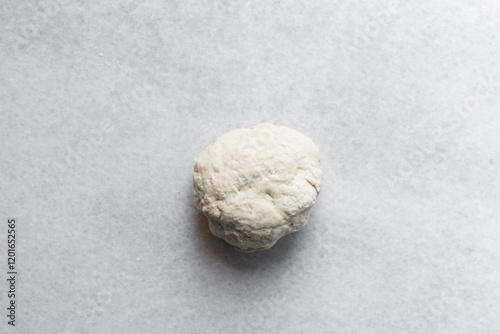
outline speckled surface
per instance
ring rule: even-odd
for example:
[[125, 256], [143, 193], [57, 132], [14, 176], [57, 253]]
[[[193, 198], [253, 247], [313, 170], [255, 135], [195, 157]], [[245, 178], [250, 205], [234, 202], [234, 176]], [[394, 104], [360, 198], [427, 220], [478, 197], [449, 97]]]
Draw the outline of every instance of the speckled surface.
[[[0, 218], [18, 217], [19, 310], [16, 328], [8, 327], [1, 312], [0, 333], [49, 333], [500, 333], [500, 20], [499, 1], [364, 2], [333, 1], [151, 1], [141, 5], [134, 1], [22, 1], [1, 1], [0, 12]], [[269, 251], [241, 255], [209, 233], [206, 223], [195, 210], [192, 192], [192, 160], [216, 137], [236, 127], [247, 127], [264, 121], [292, 127], [313, 138], [322, 153], [323, 187], [306, 229], [282, 239]], [[0, 310], [7, 308], [6, 281], [1, 279]], [[6, 248], [6, 228], [0, 228], [0, 248]], [[4, 278], [7, 257], [2, 253], [0, 274]]]

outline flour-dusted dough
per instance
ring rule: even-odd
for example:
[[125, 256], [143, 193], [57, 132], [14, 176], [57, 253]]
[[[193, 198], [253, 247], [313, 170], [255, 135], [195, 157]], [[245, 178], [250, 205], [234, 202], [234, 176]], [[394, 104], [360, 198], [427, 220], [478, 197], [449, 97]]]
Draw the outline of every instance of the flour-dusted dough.
[[208, 219], [210, 231], [216, 236], [223, 239], [240, 251], [248, 252], [270, 248], [283, 236], [298, 231], [306, 225], [321, 186], [322, 173], [319, 167], [320, 159], [318, 150], [312, 140], [295, 130], [285, 127], [265, 123], [250, 128], [232, 130], [218, 138], [196, 158], [194, 165], [194, 193], [198, 208]]

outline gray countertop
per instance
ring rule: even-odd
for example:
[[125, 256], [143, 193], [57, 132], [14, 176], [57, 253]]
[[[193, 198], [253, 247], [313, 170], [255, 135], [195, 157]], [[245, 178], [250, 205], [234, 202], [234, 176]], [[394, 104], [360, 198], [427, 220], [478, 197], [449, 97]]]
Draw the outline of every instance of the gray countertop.
[[[496, 1], [325, 1], [107, 1], [20, 1], [0, 3], [0, 218], [1, 278], [1, 333], [311, 333], [500, 333], [500, 3]], [[243, 255], [209, 233], [206, 222], [195, 210], [192, 192], [192, 166], [194, 158], [218, 136], [234, 128], [251, 126], [265, 121], [294, 128], [311, 137], [320, 149], [324, 174], [323, 187], [306, 228], [281, 240], [270, 250]], [[7, 221], [16, 218], [16, 327], [7, 324]]]

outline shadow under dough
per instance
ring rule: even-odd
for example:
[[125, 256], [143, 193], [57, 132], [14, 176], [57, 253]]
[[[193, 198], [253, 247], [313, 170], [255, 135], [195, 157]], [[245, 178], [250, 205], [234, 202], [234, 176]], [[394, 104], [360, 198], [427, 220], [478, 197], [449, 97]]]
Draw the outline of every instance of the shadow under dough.
[[300, 242], [300, 236], [295, 233], [286, 236], [282, 238], [271, 248], [267, 250], [245, 253], [235, 250], [233, 246], [227, 243], [223, 240], [215, 236], [210, 232], [207, 218], [198, 211], [195, 204], [193, 210], [193, 219], [196, 225], [196, 233], [201, 252], [203, 252], [207, 259], [215, 264], [221, 264], [239, 270], [251, 270], [264, 267], [278, 267], [284, 264], [293, 254]]

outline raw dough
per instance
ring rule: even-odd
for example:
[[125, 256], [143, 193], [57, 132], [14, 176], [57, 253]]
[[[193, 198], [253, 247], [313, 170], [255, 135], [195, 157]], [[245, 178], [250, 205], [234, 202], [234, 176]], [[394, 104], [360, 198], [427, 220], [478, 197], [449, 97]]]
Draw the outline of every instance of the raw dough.
[[198, 209], [207, 217], [210, 230], [215, 236], [223, 239], [240, 251], [248, 252], [270, 248], [283, 236], [298, 231], [306, 225], [317, 196], [320, 192], [322, 173], [319, 167], [320, 159], [318, 149], [311, 139], [290, 128], [265, 123], [250, 128], [238, 129], [228, 132], [217, 139], [194, 160], [194, 193]]

